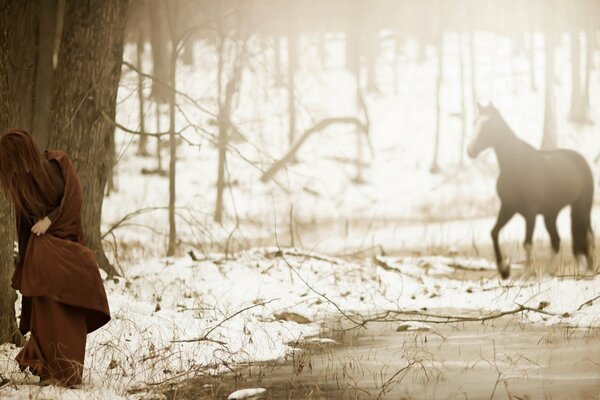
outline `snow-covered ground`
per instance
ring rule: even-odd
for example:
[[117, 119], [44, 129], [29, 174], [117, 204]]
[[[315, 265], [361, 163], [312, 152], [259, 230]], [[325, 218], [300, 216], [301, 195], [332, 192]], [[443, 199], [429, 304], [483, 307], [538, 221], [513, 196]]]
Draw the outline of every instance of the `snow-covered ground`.
[[497, 278], [473, 280], [459, 280], [448, 277], [456, 268], [493, 271], [494, 267], [487, 260], [442, 257], [406, 258], [379, 258], [375, 261], [351, 262], [292, 249], [258, 248], [230, 256], [214, 255], [203, 261], [193, 261], [189, 258], [155, 260], [130, 267], [127, 279], [107, 280], [106, 285], [113, 317], [108, 326], [89, 336], [84, 386], [79, 389], [42, 388], [34, 384], [35, 378], [20, 372], [13, 358], [19, 349], [4, 345], [0, 352], [1, 377], [11, 379], [0, 391], [0, 398], [41, 398], [90, 399], [141, 398], [149, 387], [161, 382], [176, 382], [187, 377], [227, 370], [242, 362], [281, 359], [293, 349], [287, 344], [302, 338], [319, 334], [320, 322], [342, 311], [355, 320], [387, 311], [441, 310], [458, 315], [484, 315], [496, 311], [510, 311], [522, 306], [542, 310], [523, 312], [522, 317], [533, 322], [548, 324], [562, 323], [577, 326], [600, 326], [600, 277], [581, 280], [544, 277], [527, 281], [500, 282]]

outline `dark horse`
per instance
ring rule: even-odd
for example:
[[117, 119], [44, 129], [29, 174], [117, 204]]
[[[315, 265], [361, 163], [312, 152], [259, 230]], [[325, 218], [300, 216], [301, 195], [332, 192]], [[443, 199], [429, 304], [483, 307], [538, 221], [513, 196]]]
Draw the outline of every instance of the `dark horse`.
[[475, 123], [475, 136], [468, 148], [468, 155], [474, 159], [480, 152], [489, 147], [495, 151], [500, 170], [497, 182], [497, 192], [501, 201], [501, 205], [495, 226], [491, 231], [498, 270], [504, 280], [510, 276], [510, 265], [503, 260], [498, 241], [499, 232], [516, 213], [522, 214], [526, 222], [526, 232], [524, 244], [527, 255], [526, 268], [530, 267], [532, 239], [537, 214], [542, 214], [547, 229], [550, 236], [554, 259], [559, 250], [560, 239], [556, 226], [557, 214], [567, 205], [571, 205], [572, 250], [578, 265], [584, 257], [588, 271], [593, 271], [593, 236], [590, 217], [594, 188], [593, 176], [588, 163], [579, 153], [569, 150], [539, 151], [518, 138], [494, 106], [492, 104], [485, 106], [478, 105], [479, 115]]

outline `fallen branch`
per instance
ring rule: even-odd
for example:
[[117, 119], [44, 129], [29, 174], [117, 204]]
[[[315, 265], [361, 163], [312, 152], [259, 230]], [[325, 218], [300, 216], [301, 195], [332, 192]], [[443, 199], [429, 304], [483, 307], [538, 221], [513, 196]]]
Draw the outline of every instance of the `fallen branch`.
[[576, 310], [577, 311], [583, 310], [581, 309], [586, 306], [592, 305], [594, 301], [600, 299], [600, 295], [599, 295], [595, 297], [589, 300], [588, 300], [580, 305]]
[[[418, 322], [436, 324], [442, 324], [466, 322], [481, 322], [500, 318], [509, 315], [513, 315], [522, 312], [534, 312], [551, 316], [562, 317], [566, 314], [558, 314], [552, 313], [535, 308], [520, 305], [516, 308], [511, 310], [494, 312], [487, 315], [477, 316], [471, 316], [449, 315], [429, 313], [425, 311], [413, 310], [406, 311], [388, 310], [374, 317], [365, 319], [363, 325], [369, 322]], [[420, 318], [387, 318], [390, 314], [403, 315], [412, 315], [422, 317]]]
[[264, 254], [267, 257], [282, 257], [285, 255], [294, 256], [313, 259], [326, 262], [337, 265], [341, 261], [334, 258], [320, 255], [316, 254], [310, 253], [296, 249], [285, 249], [281, 248], [275, 251], [270, 251]]
[[297, 152], [312, 134], [322, 130], [334, 124], [352, 124], [356, 126], [366, 135], [368, 135], [368, 127], [355, 117], [336, 117], [325, 119], [319, 122], [312, 127], [305, 131], [295, 144], [293, 145], [285, 156], [276, 162], [262, 175], [261, 180], [263, 183], [268, 181], [282, 168], [293, 160], [294, 160]]
[[218, 343], [224, 346], [226, 343], [212, 339], [207, 337], [215, 330], [221, 326], [226, 322], [230, 320], [236, 316], [246, 311], [256, 307], [263, 306], [279, 299], [280, 298], [276, 298], [265, 302], [263, 302], [246, 307], [238, 311], [219, 322], [219, 323], [211, 328], [201, 337], [193, 339], [173, 340], [170, 342], [175, 343], [187, 343], [204, 341], [208, 341]]
[[392, 267], [392, 266], [380, 257], [378, 256], [374, 256], [373, 258], [374, 260], [376, 265], [387, 271], [394, 272], [400, 274], [405, 275], [418, 281], [423, 284], [423, 281], [422, 277], [402, 271], [400, 269]]

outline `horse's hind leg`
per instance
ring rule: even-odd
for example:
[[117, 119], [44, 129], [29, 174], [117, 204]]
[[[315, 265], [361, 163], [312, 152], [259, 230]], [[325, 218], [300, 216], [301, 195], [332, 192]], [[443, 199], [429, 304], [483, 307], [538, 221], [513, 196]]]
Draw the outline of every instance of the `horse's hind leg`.
[[560, 237], [557, 230], [556, 223], [557, 213], [553, 213], [551, 214], [545, 214], [544, 219], [545, 225], [550, 237], [552, 249], [552, 254], [548, 270], [549, 273], [555, 273], [558, 261], [558, 254], [560, 246]]
[[577, 269], [580, 273], [585, 271], [590, 272], [594, 270], [594, 240], [592, 231], [590, 226], [588, 214], [582, 217], [572, 205], [572, 218], [571, 225], [573, 254], [577, 265]]
[[536, 220], [536, 215], [528, 215], [525, 217], [526, 225], [526, 232], [524, 244], [524, 248], [526, 252], [526, 273], [530, 274], [533, 272], [531, 263], [532, 255], [532, 244], [533, 234], [535, 226]]
[[491, 236], [493, 241], [495, 254], [496, 258], [497, 267], [502, 279], [507, 279], [510, 274], [510, 266], [508, 263], [504, 263], [501, 252], [499, 244], [499, 235], [500, 231], [513, 216], [516, 212], [514, 211], [503, 204], [498, 215], [496, 223], [494, 227], [491, 232]]

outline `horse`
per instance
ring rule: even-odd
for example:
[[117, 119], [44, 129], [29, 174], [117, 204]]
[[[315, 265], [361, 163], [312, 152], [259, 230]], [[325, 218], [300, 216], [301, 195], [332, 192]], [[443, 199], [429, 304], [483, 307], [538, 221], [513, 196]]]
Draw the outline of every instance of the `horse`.
[[510, 276], [510, 264], [503, 261], [498, 239], [501, 230], [517, 212], [525, 219], [526, 227], [524, 246], [526, 253], [526, 272], [531, 273], [531, 261], [532, 239], [537, 215], [543, 215], [546, 228], [549, 234], [553, 251], [551, 265], [553, 269], [560, 245], [560, 239], [556, 226], [556, 220], [559, 213], [565, 206], [570, 205], [571, 215], [572, 250], [579, 269], [584, 259], [588, 271], [593, 272], [594, 266], [593, 251], [594, 239], [591, 223], [591, 213], [594, 191], [594, 180], [589, 164], [578, 152], [565, 149], [546, 151], [540, 151], [518, 138], [495, 106], [490, 103], [487, 107], [477, 103], [478, 115], [475, 121], [475, 134], [466, 151], [473, 160], [485, 149], [492, 148], [496, 155], [500, 171], [496, 187], [501, 204], [495, 225], [491, 232], [498, 271], [503, 280]]

